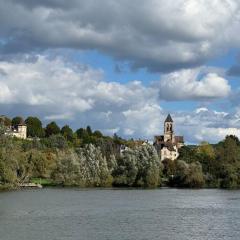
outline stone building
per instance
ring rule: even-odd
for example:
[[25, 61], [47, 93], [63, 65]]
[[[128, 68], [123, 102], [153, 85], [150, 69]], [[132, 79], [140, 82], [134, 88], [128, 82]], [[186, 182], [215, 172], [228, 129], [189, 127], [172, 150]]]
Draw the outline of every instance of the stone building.
[[[3, 125], [4, 127], [5, 135], [14, 136], [18, 138], [25, 139], [27, 139], [27, 127], [23, 120], [20, 124], [19, 124], [15, 126], [11, 126], [11, 120], [7, 118], [3, 115], [1, 115], [0, 118], [0, 125]], [[5, 120], [8, 119], [8, 121]]]
[[9, 135], [10, 136], [14, 136], [18, 138], [25, 139], [27, 139], [27, 126], [24, 124], [19, 124], [15, 126], [12, 126], [7, 129], [5, 134]]
[[156, 136], [154, 138], [154, 145], [160, 156], [162, 161], [166, 159], [174, 160], [178, 158], [179, 154], [179, 151], [178, 151], [183, 145], [184, 147], [184, 141], [183, 136], [175, 136], [174, 131], [174, 126], [172, 118], [170, 114], [169, 114], [166, 119], [164, 123], [164, 135]]

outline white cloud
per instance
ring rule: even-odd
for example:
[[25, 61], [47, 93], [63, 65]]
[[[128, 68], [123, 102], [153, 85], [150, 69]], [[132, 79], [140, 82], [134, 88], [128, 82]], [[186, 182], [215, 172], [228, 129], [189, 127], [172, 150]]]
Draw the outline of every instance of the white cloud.
[[214, 142], [223, 140], [227, 135], [234, 135], [240, 138], [240, 129], [234, 128], [205, 128], [201, 129], [198, 129], [198, 133], [197, 131], [194, 135], [195, 138], [198, 142], [205, 141], [207, 138], [209, 142]]
[[202, 76], [202, 71], [201, 67], [196, 69], [189, 69], [171, 73], [163, 76], [160, 82], [160, 98], [168, 100], [186, 100], [190, 99], [191, 100], [213, 99], [227, 97], [231, 91], [231, 87], [226, 79], [220, 76], [216, 73], [207, 73]]
[[53, 121], [60, 120], [71, 120], [73, 117], [72, 113], [62, 113], [64, 114], [49, 115], [44, 117], [45, 120], [55, 120]]
[[190, 143], [197, 143], [203, 141], [208, 141], [212, 143], [215, 143], [224, 139], [226, 135], [237, 135], [240, 139], [240, 117], [235, 114], [226, 113], [221, 111], [212, 110], [205, 108], [199, 108], [192, 112], [176, 112], [174, 116], [176, 127], [176, 131], [185, 136], [185, 140]]
[[196, 114], [203, 112], [207, 112], [209, 110], [207, 108], [203, 107], [199, 108], [198, 107], [195, 111]]
[[152, 137], [157, 134], [161, 131], [163, 121], [165, 116], [162, 114], [164, 114], [160, 106], [155, 103], [156, 104], [148, 104], [146, 101], [146, 104], [140, 108], [134, 109], [130, 109], [126, 111], [122, 112], [125, 117], [125, 134], [128, 135], [133, 135], [133, 133], [137, 133], [137, 135], [142, 137], [143, 138], [147, 138], [150, 136]]
[[[122, 136], [147, 139], [152, 139], [154, 135], [162, 134], [163, 130], [163, 123], [167, 114], [165, 110], [159, 106], [159, 91], [154, 84], [151, 86], [144, 86], [140, 81], [135, 81], [124, 84], [113, 82], [108, 82], [104, 80], [104, 74], [102, 70], [74, 64], [58, 57], [51, 59], [45, 56], [37, 56], [34, 61], [26, 61], [25, 58], [21, 61], [5, 62], [0, 62], [0, 68], [5, 73], [0, 75], [0, 102], [1, 110], [6, 109], [0, 114], [6, 114], [14, 116], [18, 113], [26, 116], [36, 114], [45, 122], [55, 120], [62, 125], [67, 123], [75, 128], [84, 127], [90, 125], [95, 129], [100, 129], [106, 134], [111, 134], [116, 133]], [[177, 135], [184, 135], [187, 142], [196, 142], [203, 140], [214, 142], [221, 140], [225, 134], [229, 134], [236, 133], [239, 137], [240, 119], [240, 113], [231, 114], [222, 111], [210, 110], [205, 107], [199, 107], [194, 112], [184, 111], [174, 111], [173, 116], [176, 126], [175, 130]]]
[[12, 94], [10, 90], [7, 85], [3, 82], [0, 82], [0, 103], [3, 102], [8, 103], [12, 101]]
[[22, 113], [28, 111], [26, 114], [32, 115], [33, 109], [38, 109], [38, 115], [43, 119], [48, 120], [56, 120], [62, 122], [69, 122], [75, 127], [81, 127], [89, 124], [108, 132], [117, 131], [122, 134], [127, 135], [139, 135], [147, 136], [154, 131], [154, 122], [161, 110], [157, 103], [158, 99], [158, 93], [157, 89], [143, 86], [141, 82], [137, 81], [133, 81], [125, 84], [121, 84], [116, 82], [105, 82], [103, 71], [84, 66], [80, 66], [58, 57], [51, 59], [45, 56], [37, 56], [33, 62], [24, 60], [13, 62], [0, 62], [0, 68], [6, 73], [0, 76], [0, 102], [1, 106], [10, 105], [19, 109], [21, 105]]
[[96, 0], [60, 1], [51, 0], [29, 1], [12, 0], [0, 2], [0, 49], [2, 53], [17, 52], [53, 48], [96, 49], [115, 58], [130, 61], [134, 67], [146, 67], [150, 70], [157, 71], [167, 71], [200, 65], [217, 54], [221, 54], [230, 47], [239, 47], [239, 37], [237, 33], [239, 28], [239, 8], [240, 4], [238, 0], [193, 0], [189, 1], [183, 0], [147, 0], [128, 0], [114, 1], [104, 0], [100, 1]]

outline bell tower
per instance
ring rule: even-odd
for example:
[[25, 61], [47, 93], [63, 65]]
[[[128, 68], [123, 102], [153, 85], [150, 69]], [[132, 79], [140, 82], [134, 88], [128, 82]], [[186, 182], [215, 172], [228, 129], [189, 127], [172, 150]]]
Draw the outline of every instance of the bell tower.
[[174, 141], [174, 134], [173, 125], [173, 121], [170, 114], [169, 113], [164, 123], [164, 140], [165, 142], [170, 141], [173, 143]]

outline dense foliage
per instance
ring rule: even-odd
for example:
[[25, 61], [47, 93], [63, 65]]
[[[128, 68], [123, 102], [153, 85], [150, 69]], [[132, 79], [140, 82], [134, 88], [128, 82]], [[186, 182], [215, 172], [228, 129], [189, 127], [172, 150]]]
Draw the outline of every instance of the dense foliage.
[[[24, 182], [28, 182], [38, 178], [50, 180], [52, 183], [65, 186], [98, 187], [123, 186], [126, 187], [155, 187], [160, 186], [161, 182], [162, 166], [160, 159], [154, 147], [150, 145], [142, 145], [142, 141], [137, 141], [131, 140], [127, 141], [119, 137], [115, 134], [113, 137], [105, 136], [98, 130], [92, 131], [91, 127], [81, 128], [74, 132], [67, 124], [61, 128], [54, 122], [49, 123], [44, 130], [40, 120], [35, 117], [28, 117], [25, 121], [27, 126], [29, 139], [23, 140], [4, 135], [5, 127], [4, 121], [2, 122], [0, 134], [0, 185], [5, 186], [7, 185], [16, 186]], [[23, 123], [23, 119], [20, 116], [13, 119], [15, 124]], [[124, 151], [121, 146], [125, 147]]]
[[49, 123], [44, 129], [41, 121], [35, 117], [28, 117], [25, 121], [28, 128], [28, 140], [23, 140], [7, 136], [4, 133], [7, 127], [12, 124], [23, 124], [24, 120], [20, 117], [16, 117], [12, 119], [4, 117], [0, 122], [0, 187], [18, 186], [20, 183], [33, 181], [33, 179], [42, 179], [53, 184], [68, 186], [93, 187], [108, 187], [112, 186], [123, 187], [156, 187], [164, 185], [174, 187], [195, 188], [208, 187], [231, 188], [240, 188], [240, 143], [237, 137], [233, 136], [228, 136], [222, 141], [215, 145], [211, 145], [206, 142], [201, 143], [199, 146], [186, 146], [180, 149], [180, 156], [178, 160], [173, 161], [166, 159], [162, 163], [154, 147], [141, 141], [125, 140], [115, 134], [113, 137], [105, 136], [98, 130], [93, 131], [89, 125], [85, 128], [80, 128], [74, 132], [67, 124], [61, 128], [54, 122]]
[[191, 148], [186, 146], [183, 148], [181, 150], [179, 159], [184, 161], [189, 164], [195, 163], [202, 165], [202, 170], [204, 177], [205, 182], [205, 186], [210, 187], [233, 188], [240, 188], [240, 143], [237, 137], [231, 135], [228, 136], [222, 141], [215, 145], [211, 145], [205, 142], [198, 146]]

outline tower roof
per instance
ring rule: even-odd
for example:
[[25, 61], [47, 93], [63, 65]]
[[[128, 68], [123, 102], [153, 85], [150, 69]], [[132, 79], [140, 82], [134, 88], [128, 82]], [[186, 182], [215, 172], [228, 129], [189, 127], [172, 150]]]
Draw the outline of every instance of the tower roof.
[[165, 121], [166, 122], [173, 122], [172, 118], [170, 114], [169, 113]]

